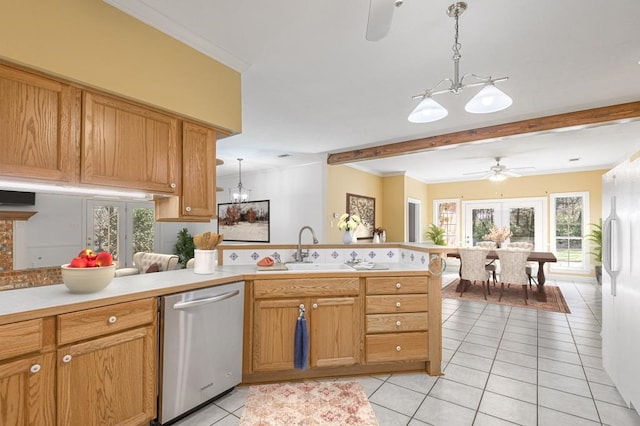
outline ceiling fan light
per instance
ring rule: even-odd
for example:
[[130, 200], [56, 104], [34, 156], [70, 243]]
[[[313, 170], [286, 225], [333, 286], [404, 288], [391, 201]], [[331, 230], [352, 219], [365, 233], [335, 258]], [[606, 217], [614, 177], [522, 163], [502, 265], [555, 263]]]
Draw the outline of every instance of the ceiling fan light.
[[499, 182], [503, 181], [507, 179], [507, 177], [505, 174], [501, 173], [495, 173], [491, 175], [490, 175], [488, 179], [491, 181], [495, 182]]
[[465, 108], [466, 112], [480, 114], [487, 113], [491, 113], [503, 110], [509, 107], [513, 102], [511, 98], [493, 84], [487, 84], [466, 104]]
[[439, 120], [447, 116], [448, 112], [442, 105], [438, 103], [429, 96], [425, 96], [422, 100], [411, 113], [408, 118], [408, 121], [414, 123], [427, 123]]

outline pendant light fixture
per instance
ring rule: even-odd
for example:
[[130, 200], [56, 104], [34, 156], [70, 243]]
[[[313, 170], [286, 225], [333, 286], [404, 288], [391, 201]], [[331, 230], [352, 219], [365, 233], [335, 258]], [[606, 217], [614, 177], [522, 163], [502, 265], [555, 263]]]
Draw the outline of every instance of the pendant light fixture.
[[239, 166], [239, 181], [237, 186], [229, 189], [229, 195], [232, 203], [243, 203], [249, 201], [249, 198], [251, 191], [244, 188], [241, 178], [241, 163], [243, 160], [242, 158], [238, 158]]
[[[512, 99], [493, 84], [505, 80], [509, 77], [493, 79], [489, 77], [481, 77], [471, 73], [466, 74], [460, 77], [459, 72], [460, 51], [461, 45], [458, 40], [459, 34], [458, 19], [467, 8], [467, 4], [463, 2], [456, 2], [447, 8], [447, 15], [455, 19], [455, 37], [453, 47], [454, 79], [446, 78], [441, 80], [437, 85], [421, 94], [414, 96], [413, 99], [421, 99], [419, 103], [409, 116], [408, 120], [413, 123], [426, 123], [440, 120], [448, 115], [448, 111], [440, 104], [434, 100], [431, 96], [447, 93], [459, 94], [463, 89], [471, 87], [484, 86], [464, 107], [467, 112], [479, 114], [496, 112], [508, 108], [512, 103]], [[464, 83], [465, 79], [475, 78], [476, 82]], [[449, 83], [449, 88], [439, 89], [443, 83]]]

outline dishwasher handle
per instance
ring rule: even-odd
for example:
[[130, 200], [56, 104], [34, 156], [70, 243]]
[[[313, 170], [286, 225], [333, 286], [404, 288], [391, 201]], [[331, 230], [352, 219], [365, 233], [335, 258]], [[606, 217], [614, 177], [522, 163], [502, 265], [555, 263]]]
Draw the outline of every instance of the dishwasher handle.
[[233, 297], [239, 294], [239, 290], [235, 290], [230, 292], [219, 295], [214, 296], [190, 301], [178, 302], [173, 305], [174, 310], [180, 310], [187, 309], [203, 305], [220, 301]]

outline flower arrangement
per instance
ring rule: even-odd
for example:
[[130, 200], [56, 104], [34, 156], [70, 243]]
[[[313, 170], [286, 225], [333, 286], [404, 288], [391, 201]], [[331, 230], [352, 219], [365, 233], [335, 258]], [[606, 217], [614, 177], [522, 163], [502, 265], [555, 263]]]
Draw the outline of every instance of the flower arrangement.
[[338, 229], [342, 231], [351, 231], [356, 229], [362, 222], [361, 218], [357, 215], [350, 215], [349, 213], [345, 213], [339, 218], [338, 225]]
[[484, 235], [483, 239], [489, 241], [495, 242], [498, 246], [512, 236], [512, 232], [510, 231], [508, 227], [504, 226], [505, 227], [498, 227], [494, 226], [490, 229], [488, 234]]

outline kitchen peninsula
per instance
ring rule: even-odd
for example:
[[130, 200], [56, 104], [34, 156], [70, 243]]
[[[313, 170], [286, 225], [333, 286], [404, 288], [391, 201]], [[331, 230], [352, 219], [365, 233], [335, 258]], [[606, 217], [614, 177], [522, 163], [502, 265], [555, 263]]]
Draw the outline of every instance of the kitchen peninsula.
[[[370, 258], [383, 252], [377, 270], [305, 271], [258, 272], [253, 256], [260, 255], [253, 250], [245, 264], [226, 264], [225, 250], [219, 250], [221, 263], [213, 274], [199, 275], [188, 269], [115, 278], [105, 290], [92, 294], [70, 294], [62, 284], [6, 291], [0, 301], [0, 384], [9, 386], [17, 411], [7, 413], [8, 419], [0, 419], [0, 423], [9, 424], [15, 419], [33, 419], [32, 423], [53, 424], [93, 424], [100, 413], [109, 412], [115, 423], [144, 424], [157, 417], [156, 390], [158, 382], [158, 332], [157, 297], [244, 280], [243, 384], [271, 381], [422, 370], [433, 375], [441, 374], [441, 315], [440, 276], [428, 271], [422, 260], [428, 259], [428, 252], [396, 244], [378, 245], [363, 244], [348, 247], [323, 245], [323, 249], [339, 255], [363, 252]], [[309, 363], [307, 370], [293, 369], [293, 332], [301, 303], [306, 307], [309, 336]], [[86, 400], [81, 404], [77, 389], [91, 387]], [[232, 249], [240, 259], [240, 245]], [[29, 401], [25, 406], [17, 401]]]

